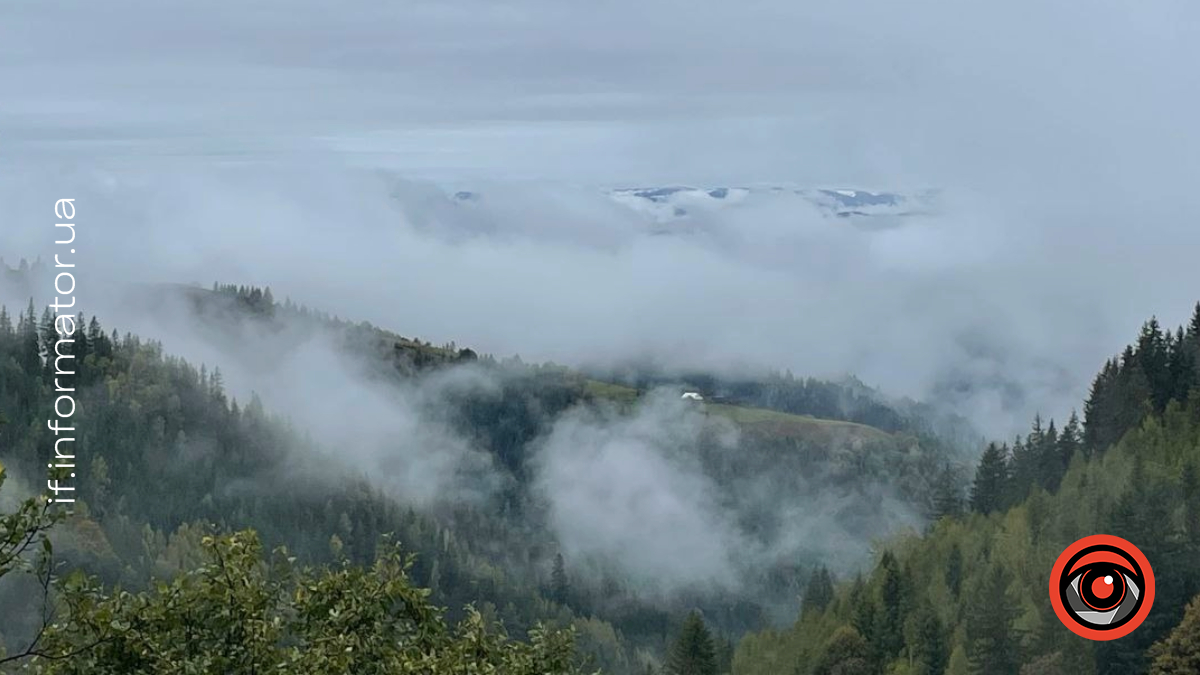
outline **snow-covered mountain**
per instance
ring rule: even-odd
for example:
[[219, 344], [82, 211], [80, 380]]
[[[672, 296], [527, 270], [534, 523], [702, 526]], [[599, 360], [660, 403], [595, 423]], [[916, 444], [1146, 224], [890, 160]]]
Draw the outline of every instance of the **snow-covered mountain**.
[[[645, 217], [650, 223], [663, 224], [687, 219], [724, 210], [785, 204], [794, 199], [796, 209], [814, 212], [822, 216], [878, 225], [897, 224], [906, 217], [938, 214], [940, 191], [931, 189], [905, 193], [842, 188], [807, 188], [776, 186], [735, 187], [654, 186], [600, 190], [602, 194], [617, 203]], [[451, 194], [452, 201], [464, 205], [487, 201], [487, 194], [470, 190], [459, 190]]]
[[702, 188], [683, 186], [666, 187], [624, 188], [609, 191], [611, 198], [650, 217], [657, 222], [661, 223], [719, 210], [754, 205], [768, 200], [795, 199], [828, 217], [851, 218], [902, 217], [937, 213], [938, 190], [926, 190], [913, 193], [879, 192], [854, 189], [798, 188], [776, 186], [760, 187], [724, 187]]

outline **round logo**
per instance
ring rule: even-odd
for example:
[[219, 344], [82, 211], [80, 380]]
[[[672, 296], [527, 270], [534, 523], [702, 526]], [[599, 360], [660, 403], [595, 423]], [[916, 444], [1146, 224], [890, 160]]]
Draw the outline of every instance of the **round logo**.
[[1069, 546], [1057, 559], [1050, 575], [1049, 594], [1055, 613], [1067, 628], [1078, 635], [1095, 641], [1107, 641], [1125, 636], [1141, 625], [1152, 607], [1155, 589], [1154, 576], [1148, 560], [1138, 548], [1126, 540], [1110, 535], [1094, 535], [1079, 540]]

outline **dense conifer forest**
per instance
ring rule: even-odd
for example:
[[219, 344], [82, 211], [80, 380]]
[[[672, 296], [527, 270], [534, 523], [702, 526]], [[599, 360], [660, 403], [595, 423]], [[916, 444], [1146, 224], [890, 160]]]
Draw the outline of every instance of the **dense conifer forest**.
[[[314, 333], [330, 335], [383, 386], [423, 386], [449, 373], [472, 373], [491, 385], [442, 388], [422, 402], [424, 412], [486, 451], [499, 488], [482, 503], [454, 499], [417, 504], [377, 477], [340, 461], [284, 410], [267, 410], [256, 394], [239, 401], [227, 391], [220, 366], [191, 363], [166, 352], [160, 343], [116, 330], [83, 313], [70, 351], [78, 402], [79, 501], [71, 515], [37, 501], [54, 390], [56, 337], [49, 313], [34, 306], [0, 309], [0, 456], [6, 482], [0, 490], [0, 670], [55, 673], [214, 672], [399, 673], [663, 673], [673, 675], [878, 673], [1024, 675], [1195, 672], [1200, 586], [1200, 306], [1188, 325], [1172, 331], [1148, 321], [1135, 343], [1104, 365], [1080, 414], [1061, 421], [1033, 419], [1028, 435], [987, 445], [976, 463], [964, 440], [916, 404], [889, 401], [856, 382], [828, 383], [783, 373], [754, 379], [647, 371], [599, 374], [431, 343], [275, 299], [269, 289], [215, 283], [213, 287], [146, 288], [145, 301], [182, 303], [217, 340], [240, 339], [246, 325], [277, 340], [302, 341]], [[539, 453], [560, 420], [575, 415], [605, 426], [634, 418], [658, 388], [702, 389], [710, 400], [680, 413], [696, 431], [681, 442], [688, 457], [718, 489], [747, 551], [735, 551], [737, 583], [656, 595], [610, 568], [571, 558], [553, 535], [539, 474]], [[1061, 627], [1044, 596], [1051, 564], [1067, 543], [1099, 531], [1126, 537], [1147, 553], [1159, 582], [1154, 611], [1139, 631], [1109, 644], [1084, 641]], [[900, 509], [910, 516], [875, 543], [873, 563], [860, 569], [831, 558], [833, 546], [779, 547], [804, 504], [836, 510], [818, 539], [873, 532], [867, 526]]]
[[[451, 344], [439, 346], [273, 299], [269, 289], [216, 284], [212, 289], [179, 286], [142, 289], [149, 304], [182, 301], [216, 341], [237, 337], [246, 325], [274, 340], [303, 340], [318, 331], [335, 336], [339, 348], [367, 365], [372, 377], [387, 385], [418, 382], [461, 367], [484, 373], [498, 386], [446, 390], [428, 404], [430, 414], [484, 447], [506, 479], [496, 496], [484, 505], [455, 502], [415, 505], [323, 451], [285, 411], [266, 411], [256, 395], [242, 402], [226, 393], [221, 367], [198, 366], [166, 353], [161, 344], [104, 327], [98, 318], [80, 315], [75, 342], [57, 352], [71, 356], [77, 373], [80, 475], [77, 511], [54, 528], [55, 558], [64, 569], [84, 569], [106, 587], [145, 590], [150, 579], [169, 579], [204, 563], [204, 538], [251, 529], [267, 551], [282, 545], [305, 565], [372, 564], [381, 536], [392, 536], [412, 558], [407, 578], [429, 591], [451, 620], [462, 620], [466, 605], [474, 605], [484, 622], [521, 636], [541, 623], [574, 630], [581, 661], [610, 673], [636, 672], [662, 667], [691, 607], [702, 611], [725, 673], [738, 635], [794, 615], [805, 577], [822, 556], [815, 548], [794, 559], [777, 553], [742, 565], [737, 588], [690, 589], [665, 602], [614, 573], [565, 558], [545, 525], [546, 514], [529, 481], [531, 453], [554, 419], [570, 409], [591, 409], [605, 422], [628, 417], [645, 391], [593, 379], [566, 367], [523, 363], [518, 357], [499, 359]], [[885, 430], [852, 422], [745, 406], [730, 398], [688, 418], [715, 438], [698, 433], [695, 452], [704, 472], [725, 487], [749, 540], [766, 546], [785, 524], [770, 502], [744, 499], [740, 486], [749, 481], [798, 497], [825, 487], [795, 480], [818, 471], [832, 482], [867, 498], [840, 505], [838, 516], [846, 529], [872, 522], [896, 503], [904, 503], [916, 522], [937, 506], [927, 496], [963, 472], [945, 443], [917, 429]], [[0, 399], [8, 423], [0, 431], [12, 494], [31, 493], [44, 471], [37, 459], [46, 437], [39, 429], [53, 402], [55, 336], [49, 314], [29, 303], [22, 312], [0, 312], [0, 352], [4, 368]], [[36, 635], [39, 625], [37, 586], [29, 579], [0, 586], [0, 603], [24, 610], [0, 632], [11, 651]], [[824, 391], [839, 395], [835, 385], [781, 376], [770, 385], [774, 391]], [[884, 503], [873, 486], [886, 480], [898, 497]], [[719, 441], [732, 427], [741, 435], [734, 447]]]
[[[1155, 318], [1146, 323], [1134, 343], [1103, 365], [1091, 388], [1081, 421], [1074, 413], [1064, 424], [1035, 418], [1029, 433], [1009, 443], [989, 444], [976, 467], [966, 513], [938, 518], [923, 535], [906, 537], [882, 545], [872, 572], [840, 579], [832, 590], [826, 572], [814, 573], [799, 620], [788, 630], [760, 632], [741, 641], [733, 663], [736, 674], [880, 673], [1012, 675], [1121, 675], [1125, 674], [1184, 675], [1200, 668], [1200, 564], [1200, 307], [1187, 325], [1174, 330], [1163, 329]], [[1157, 585], [1153, 609], [1142, 626], [1124, 638], [1096, 643], [1067, 632], [1055, 616], [1045, 594], [1054, 560], [1072, 541], [1097, 533], [1117, 535], [1138, 546], [1152, 564]]]

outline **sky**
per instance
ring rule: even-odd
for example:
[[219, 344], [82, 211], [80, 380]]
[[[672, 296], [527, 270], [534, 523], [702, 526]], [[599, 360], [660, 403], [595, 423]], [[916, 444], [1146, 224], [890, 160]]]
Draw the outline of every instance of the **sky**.
[[[1100, 363], [1123, 346], [1151, 313], [1171, 326], [1186, 320], [1199, 288], [1200, 142], [1199, 7], [1191, 1], [1005, 2], [685, 2], [418, 1], [410, 2], [9, 0], [0, 9], [0, 250], [6, 260], [50, 252], [52, 201], [77, 194], [82, 231], [80, 294], [92, 306], [103, 306], [109, 287], [131, 281], [270, 283], [276, 294], [427, 339], [573, 364], [646, 355], [714, 367], [771, 366], [819, 376], [853, 373], [891, 393], [940, 399], [996, 435], [1013, 434], [1037, 411], [1060, 415], [1079, 403]], [[857, 232], [777, 200], [702, 220], [694, 237], [646, 237], [643, 223], [599, 194], [596, 186], [676, 184], [725, 185], [763, 183], [947, 190], [945, 215], [886, 232]], [[481, 186], [490, 197], [480, 215], [447, 207], [440, 192], [446, 184]]]

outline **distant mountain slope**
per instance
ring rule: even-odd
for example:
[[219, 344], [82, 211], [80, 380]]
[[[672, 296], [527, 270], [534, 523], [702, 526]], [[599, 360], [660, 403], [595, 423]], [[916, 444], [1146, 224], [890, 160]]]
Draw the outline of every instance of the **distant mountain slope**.
[[[828, 672], [919, 673], [1192, 674], [1200, 671], [1177, 655], [1194, 645], [1200, 595], [1200, 434], [1200, 307], [1197, 303], [1189, 323], [1170, 330], [1151, 317], [1127, 348], [1103, 363], [1083, 404], [1083, 420], [1073, 414], [1063, 425], [1035, 416], [1028, 434], [1004, 444], [991, 443], [976, 467], [969, 514], [941, 519], [922, 534], [897, 538], [878, 547], [876, 568], [868, 575], [839, 575], [841, 584], [826, 593], [817, 584], [791, 629], [766, 631], [744, 638], [735, 656], [733, 672], [743, 675]], [[1082, 537], [1101, 532], [1126, 540], [1153, 563], [1153, 610], [1130, 636], [1109, 640], [1082, 640], [1063, 628], [1046, 596], [1046, 580], [1062, 551]], [[869, 671], [863, 664], [863, 653], [875, 662]]]
[[[821, 418], [810, 415], [793, 414], [771, 409], [721, 402], [702, 401], [695, 404], [701, 409], [724, 417], [732, 421], [744, 430], [758, 435], [785, 438], [803, 438], [828, 441], [834, 434], [843, 438], [849, 435], [866, 440], [879, 441], [891, 438], [891, 433], [869, 425], [836, 419]], [[639, 398], [638, 390], [629, 386], [596, 380], [588, 380], [585, 390], [591, 397], [631, 405]]]
[[[865, 190], [856, 188], [812, 188], [776, 185], [760, 186], [658, 186], [606, 189], [596, 188], [599, 194], [634, 212], [651, 223], [663, 224], [730, 210], [765, 207], [793, 208], [798, 216], [806, 214], [875, 226], [895, 225], [907, 218], [940, 214], [942, 194], [940, 190], [929, 189], [906, 192]], [[465, 208], [485, 209], [496, 187], [483, 190], [462, 189], [446, 193], [446, 200]]]
[[814, 189], [776, 186], [754, 187], [721, 187], [701, 188], [685, 186], [665, 187], [629, 188], [613, 190], [608, 193], [611, 198], [661, 223], [726, 209], [752, 206], [769, 201], [792, 200], [798, 210], [811, 210], [825, 217], [847, 219], [870, 218], [901, 218], [938, 213], [940, 193], [934, 189], [911, 193], [879, 192], [856, 189]]
[[749, 432], [782, 438], [805, 438], [823, 442], [832, 442], [845, 440], [879, 442], [891, 439], [891, 434], [864, 424], [785, 413], [772, 410], [724, 404], [706, 404], [706, 410], [727, 417]]
[[[815, 563], [850, 569], [866, 560], [871, 541], [923, 523], [953, 466], [945, 446], [914, 432], [904, 416], [841, 385], [778, 376], [729, 383], [690, 377], [707, 401], [691, 403], [668, 391], [679, 380], [640, 373], [628, 382], [554, 364], [534, 364], [429, 342], [274, 299], [271, 289], [225, 284], [212, 286], [144, 285], [120, 300], [125, 316], [153, 316], [149, 329], [169, 346], [109, 335], [97, 326], [86, 333], [87, 395], [88, 427], [105, 430], [96, 446], [124, 500], [108, 499], [95, 479], [80, 496], [112, 517], [100, 518], [120, 552], [134, 551], [142, 520], [164, 534], [197, 519], [255, 525], [267, 538], [320, 558], [333, 537], [364, 557], [378, 532], [396, 529], [419, 555], [417, 578], [453, 604], [478, 599], [511, 625], [523, 626], [535, 615], [590, 616], [600, 623], [582, 645], [619, 675], [634, 672], [622, 653], [657, 652], [672, 616], [696, 606], [728, 637], [794, 616], [802, 581]], [[10, 433], [24, 433], [37, 406], [19, 403], [41, 374], [32, 370], [12, 379], [29, 386], [10, 390]], [[542, 581], [561, 552], [573, 583], [569, 592], [547, 591]], [[0, 334], [0, 349], [19, 353], [33, 317]], [[213, 367], [209, 372], [167, 354], [173, 342]], [[115, 580], [122, 574], [112, 556], [98, 556]], [[118, 514], [136, 515], [127, 527], [116, 522]], [[300, 474], [309, 454], [321, 463]], [[38, 468], [26, 458], [26, 475]]]

